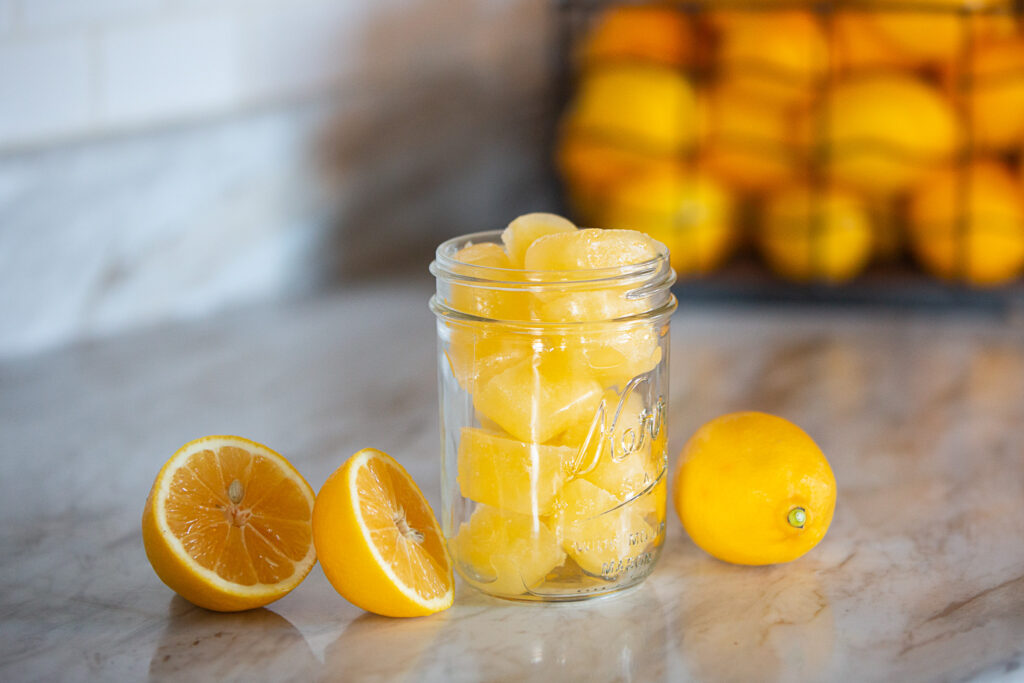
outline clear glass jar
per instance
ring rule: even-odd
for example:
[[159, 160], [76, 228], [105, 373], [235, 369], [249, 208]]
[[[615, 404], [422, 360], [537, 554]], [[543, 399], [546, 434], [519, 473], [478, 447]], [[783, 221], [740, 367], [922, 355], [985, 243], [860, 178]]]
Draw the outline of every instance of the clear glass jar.
[[669, 319], [677, 303], [669, 288], [675, 280], [666, 252], [641, 265], [582, 271], [524, 271], [468, 264], [455, 258], [469, 244], [501, 243], [499, 231], [467, 235], [442, 243], [430, 268], [438, 283], [430, 306], [437, 316], [440, 417], [442, 456], [442, 524], [455, 568], [466, 581], [491, 596], [524, 600], [572, 600], [614, 592], [642, 581], [652, 570], [662, 547], [665, 530]]

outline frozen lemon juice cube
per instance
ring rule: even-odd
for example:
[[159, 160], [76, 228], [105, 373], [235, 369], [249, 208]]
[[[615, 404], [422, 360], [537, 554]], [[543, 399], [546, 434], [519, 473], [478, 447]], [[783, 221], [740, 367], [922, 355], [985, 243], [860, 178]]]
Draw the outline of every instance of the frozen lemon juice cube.
[[512, 221], [502, 233], [502, 238], [508, 258], [514, 267], [523, 269], [526, 251], [535, 240], [546, 235], [564, 232], [576, 232], [576, 227], [573, 223], [558, 215], [547, 213], [531, 213], [519, 217]]
[[[593, 420], [574, 424], [555, 441], [580, 453], [576, 459], [578, 469], [572, 474], [603, 489], [623, 502], [643, 491], [657, 480], [665, 466], [664, 431], [656, 422], [652, 411], [646, 410], [640, 394], [630, 390], [624, 397], [613, 391], [607, 391]], [[658, 436], [651, 436], [655, 430]]]
[[508, 512], [503, 512], [487, 505], [479, 505], [467, 522], [462, 524], [449, 544], [456, 566], [465, 579], [492, 594], [512, 597], [523, 594], [540, 584], [548, 573], [563, 563], [566, 557], [554, 533], [539, 518]]
[[517, 439], [532, 443], [547, 442], [572, 424], [589, 418], [595, 411], [601, 399], [602, 389], [598, 382], [575, 367], [570, 356], [561, 350], [541, 351], [500, 373], [485, 383], [474, 398], [475, 407]]
[[564, 551], [587, 573], [612, 579], [631, 557], [641, 554], [656, 537], [655, 529], [647, 522], [644, 515], [629, 504], [624, 505], [612, 494], [582, 479], [576, 479], [567, 484], [556, 499], [553, 526]]
[[571, 448], [522, 442], [491, 432], [474, 428], [464, 428], [461, 433], [458, 455], [458, 481], [463, 497], [504, 510], [525, 514], [546, 515], [550, 513], [553, 499], [565, 482], [575, 453]]

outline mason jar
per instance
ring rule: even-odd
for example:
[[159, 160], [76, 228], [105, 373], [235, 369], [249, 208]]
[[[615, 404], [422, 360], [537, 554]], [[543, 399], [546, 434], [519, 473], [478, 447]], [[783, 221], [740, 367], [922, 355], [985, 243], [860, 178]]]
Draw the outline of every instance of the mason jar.
[[669, 323], [677, 302], [669, 289], [676, 278], [663, 245], [654, 259], [634, 265], [578, 271], [532, 271], [493, 267], [459, 260], [466, 247], [502, 243], [499, 230], [462, 236], [441, 244], [430, 267], [438, 285], [430, 303], [437, 319], [443, 528], [454, 567], [466, 582], [488, 594], [507, 599], [551, 601], [580, 599], [618, 591], [641, 582], [653, 570], [665, 537]]

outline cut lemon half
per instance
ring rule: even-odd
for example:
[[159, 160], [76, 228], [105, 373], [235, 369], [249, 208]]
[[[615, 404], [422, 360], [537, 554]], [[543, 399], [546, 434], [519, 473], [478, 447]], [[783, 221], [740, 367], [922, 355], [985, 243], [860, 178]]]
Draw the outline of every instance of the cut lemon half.
[[329, 581], [340, 594], [358, 607], [381, 615], [397, 617], [423, 616], [448, 608], [453, 602], [453, 573], [441, 530], [429, 505], [415, 482], [394, 458], [376, 449], [366, 448], [353, 455], [327, 479], [317, 495], [313, 515], [313, 536], [319, 559]]
[[237, 436], [209, 436], [186, 443], [169, 459], [157, 476], [146, 503], [142, 521], [143, 540], [148, 559], [161, 580], [181, 596], [199, 606], [216, 611], [236, 611], [263, 606], [287, 594], [306, 577], [316, 560], [312, 539], [313, 489], [284, 457], [265, 446]]

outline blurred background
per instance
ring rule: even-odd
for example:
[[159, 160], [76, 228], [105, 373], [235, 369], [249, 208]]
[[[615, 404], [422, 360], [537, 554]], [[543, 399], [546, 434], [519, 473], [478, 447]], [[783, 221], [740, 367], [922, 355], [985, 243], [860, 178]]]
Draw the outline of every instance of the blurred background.
[[501, 227], [516, 214], [536, 210], [564, 211], [582, 225], [643, 229], [670, 245], [683, 301], [860, 304], [1007, 314], [1020, 307], [1024, 253], [1024, 51], [1020, 5], [1004, 0], [866, 0], [857, 3], [747, 2], [628, 4], [563, 0], [454, 0], [450, 2], [313, 0], [0, 0], [0, 356], [15, 356], [112, 333], [264, 301], [300, 299], [377, 278], [425, 274], [435, 244], [457, 234]]

